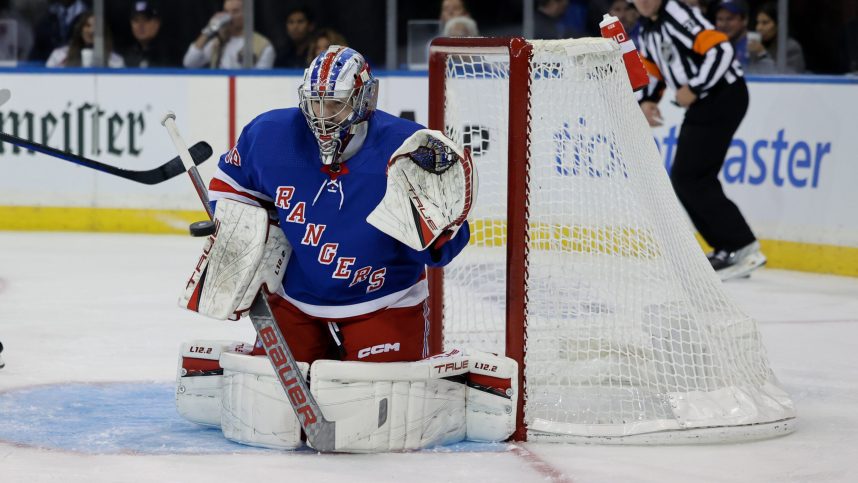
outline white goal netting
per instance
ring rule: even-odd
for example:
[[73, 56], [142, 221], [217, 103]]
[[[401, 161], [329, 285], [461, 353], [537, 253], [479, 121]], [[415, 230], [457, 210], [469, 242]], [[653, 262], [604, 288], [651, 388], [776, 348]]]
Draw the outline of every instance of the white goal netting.
[[756, 323], [730, 301], [700, 248], [674, 194], [651, 133], [635, 101], [619, 52], [612, 40], [584, 39], [567, 41], [534, 41], [530, 69], [528, 138], [529, 162], [526, 199], [507, 200], [507, 158], [510, 62], [508, 54], [491, 54], [465, 47], [446, 56], [444, 124], [449, 137], [471, 149], [480, 176], [479, 197], [470, 217], [471, 243], [444, 271], [444, 347], [471, 347], [503, 354], [505, 337], [506, 229], [507, 203], [524, 203], [529, 211], [526, 272], [525, 417], [529, 439], [622, 442], [717, 441], [763, 437], [791, 431], [794, 413], [790, 399], [779, 387], [769, 367]]

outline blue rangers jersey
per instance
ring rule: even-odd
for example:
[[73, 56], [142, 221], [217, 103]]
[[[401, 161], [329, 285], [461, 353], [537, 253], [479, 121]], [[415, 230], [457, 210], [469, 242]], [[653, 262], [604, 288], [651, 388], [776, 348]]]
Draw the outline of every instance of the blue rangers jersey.
[[469, 240], [469, 229], [466, 222], [454, 238], [436, 250], [415, 251], [367, 223], [366, 218], [385, 195], [387, 162], [393, 153], [420, 125], [377, 110], [369, 120], [365, 139], [360, 149], [342, 164], [338, 173], [322, 165], [317, 142], [299, 109], [291, 108], [270, 111], [259, 116], [244, 128], [235, 147], [222, 156], [209, 188], [212, 201], [228, 198], [276, 210], [280, 226], [293, 248], [279, 294], [308, 315], [333, 319], [353, 317], [386, 308], [415, 306], [428, 296], [425, 266], [445, 266], [462, 250]]

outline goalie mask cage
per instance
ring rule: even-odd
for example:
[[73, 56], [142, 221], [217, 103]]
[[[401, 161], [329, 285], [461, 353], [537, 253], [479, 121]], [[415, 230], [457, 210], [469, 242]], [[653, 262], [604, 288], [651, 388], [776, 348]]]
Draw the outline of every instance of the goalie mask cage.
[[519, 38], [441, 38], [430, 45], [430, 125], [471, 150], [479, 175], [478, 199], [469, 216], [471, 242], [449, 266], [429, 274], [433, 350], [466, 347], [508, 355], [520, 365], [517, 440], [620, 443], [725, 442], [769, 437], [792, 432], [795, 415], [792, 403], [770, 370], [757, 326], [728, 298], [701, 250], [672, 189], [651, 132], [635, 100], [618, 47], [612, 39], [529, 41]]

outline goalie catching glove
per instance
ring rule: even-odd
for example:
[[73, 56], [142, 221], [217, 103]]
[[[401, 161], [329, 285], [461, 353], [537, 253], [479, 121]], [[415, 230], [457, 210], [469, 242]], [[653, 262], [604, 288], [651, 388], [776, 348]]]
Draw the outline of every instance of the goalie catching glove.
[[477, 174], [469, 152], [462, 150], [439, 131], [424, 129], [415, 132], [395, 151], [388, 164], [387, 173], [388, 177], [386, 195], [367, 218], [367, 222], [406, 245], [419, 251], [432, 246], [436, 248], [453, 237], [464, 222], [476, 198], [477, 186]]
[[220, 320], [235, 319], [250, 308], [254, 298], [264, 285], [270, 293], [281, 287], [282, 277], [292, 249], [281, 230], [275, 225], [270, 224], [267, 211], [263, 208], [232, 200], [225, 199], [218, 202], [215, 213], [216, 232], [207, 238], [202, 254], [179, 302], [180, 306]]

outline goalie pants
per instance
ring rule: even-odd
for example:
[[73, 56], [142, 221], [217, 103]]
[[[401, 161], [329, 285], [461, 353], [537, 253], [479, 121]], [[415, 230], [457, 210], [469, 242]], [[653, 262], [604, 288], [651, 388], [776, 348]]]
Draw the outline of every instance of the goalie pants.
[[734, 251], [755, 241], [754, 235], [737, 206], [726, 197], [718, 176], [733, 137], [748, 108], [749, 98], [747, 87], [744, 80], [740, 78], [731, 85], [722, 80], [707, 97], [692, 104], [686, 112], [678, 140], [676, 153], [671, 171], [671, 180], [675, 191], [697, 230], [707, 243], [716, 250]]
[[[330, 320], [307, 315], [278, 295], [272, 293], [269, 297], [269, 304], [286, 341], [297, 361], [311, 363], [318, 359], [371, 362], [404, 362], [415, 361], [428, 357], [428, 339], [429, 329], [428, 306], [425, 301], [413, 307], [384, 309], [376, 312], [346, 319]], [[265, 353], [258, 338], [252, 354], [257, 356]]]

